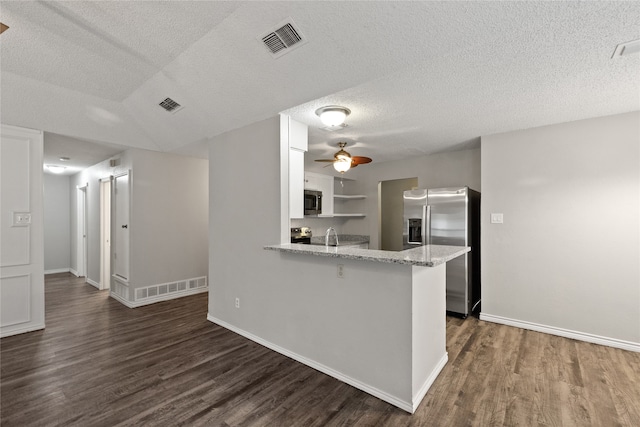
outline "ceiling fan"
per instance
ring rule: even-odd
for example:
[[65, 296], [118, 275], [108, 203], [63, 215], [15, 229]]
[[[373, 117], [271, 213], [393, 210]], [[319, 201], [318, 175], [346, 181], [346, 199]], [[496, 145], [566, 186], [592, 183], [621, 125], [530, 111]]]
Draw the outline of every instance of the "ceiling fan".
[[343, 148], [348, 144], [345, 142], [339, 142], [338, 145], [340, 150], [334, 154], [334, 159], [316, 159], [315, 162], [329, 162], [333, 163], [334, 168], [339, 172], [343, 173], [352, 168], [356, 167], [361, 164], [365, 164], [369, 163], [373, 160], [369, 157], [357, 156], [352, 156]]

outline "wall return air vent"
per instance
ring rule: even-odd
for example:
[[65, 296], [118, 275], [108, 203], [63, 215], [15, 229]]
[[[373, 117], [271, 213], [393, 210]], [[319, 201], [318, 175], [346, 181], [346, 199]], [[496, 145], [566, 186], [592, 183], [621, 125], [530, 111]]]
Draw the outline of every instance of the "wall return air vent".
[[283, 55], [307, 43], [307, 40], [303, 35], [296, 27], [291, 18], [288, 18], [272, 29], [261, 35], [259, 38], [274, 58], [278, 58]]
[[168, 112], [174, 113], [178, 111], [184, 107], [180, 105], [180, 104], [170, 98], [167, 98], [157, 104]]

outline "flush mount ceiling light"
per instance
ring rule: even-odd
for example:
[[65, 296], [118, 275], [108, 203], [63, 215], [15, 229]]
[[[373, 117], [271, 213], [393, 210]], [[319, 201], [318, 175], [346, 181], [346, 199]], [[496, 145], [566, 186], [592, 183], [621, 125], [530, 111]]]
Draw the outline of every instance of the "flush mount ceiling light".
[[59, 174], [63, 173], [65, 171], [66, 167], [62, 166], [52, 165], [47, 165], [47, 167], [52, 173]]
[[315, 114], [319, 116], [323, 123], [328, 126], [338, 126], [342, 125], [345, 119], [351, 112], [348, 108], [339, 106], [332, 105], [334, 106], [328, 106], [322, 107], [316, 110]]

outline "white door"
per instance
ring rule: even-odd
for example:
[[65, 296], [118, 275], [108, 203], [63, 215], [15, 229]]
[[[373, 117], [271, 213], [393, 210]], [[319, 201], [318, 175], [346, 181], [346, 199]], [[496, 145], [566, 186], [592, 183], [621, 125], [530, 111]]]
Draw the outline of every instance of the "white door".
[[44, 264], [43, 197], [42, 193], [43, 132], [4, 125], [0, 125], [0, 315], [0, 337], [8, 336], [44, 328], [45, 324]]
[[100, 290], [110, 289], [111, 271], [111, 178], [101, 179], [100, 188], [100, 219], [101, 239]]
[[87, 277], [87, 242], [86, 219], [86, 191], [88, 183], [81, 186], [77, 186], [77, 277]]
[[127, 282], [129, 278], [129, 232], [130, 234], [129, 223], [130, 216], [129, 205], [130, 199], [129, 174], [124, 174], [114, 178], [113, 198], [115, 218], [113, 223], [114, 227], [112, 235], [112, 246], [114, 254], [113, 261], [113, 274]]

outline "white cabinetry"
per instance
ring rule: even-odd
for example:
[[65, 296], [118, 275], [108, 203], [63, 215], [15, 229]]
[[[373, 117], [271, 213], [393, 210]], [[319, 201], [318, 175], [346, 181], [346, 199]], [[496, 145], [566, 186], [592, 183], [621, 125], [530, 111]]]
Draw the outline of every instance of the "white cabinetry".
[[281, 116], [281, 129], [282, 137], [288, 139], [289, 155], [289, 218], [303, 218], [304, 216], [304, 160], [304, 154], [307, 150], [308, 144], [308, 126], [294, 120], [287, 116]]

